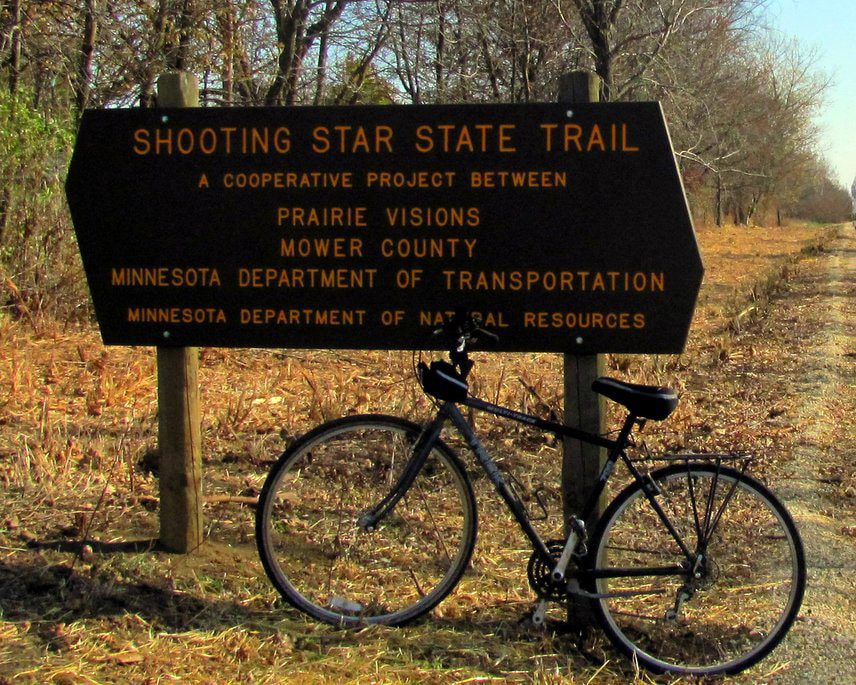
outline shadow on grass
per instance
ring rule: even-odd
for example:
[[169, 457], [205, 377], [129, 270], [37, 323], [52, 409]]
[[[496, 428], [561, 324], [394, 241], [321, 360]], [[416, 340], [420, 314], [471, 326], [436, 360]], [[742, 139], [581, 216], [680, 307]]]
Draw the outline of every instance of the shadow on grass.
[[243, 588], [242, 596], [259, 592], [246, 584], [259, 582], [259, 588], [267, 587], [263, 574], [256, 576], [249, 550], [208, 542], [192, 555], [167, 555], [159, 551], [154, 539], [108, 542], [57, 539], [28, 542], [28, 550], [0, 560], [0, 616], [6, 621], [33, 624], [27, 631], [33, 649], [66, 652], [65, 626], [77, 622], [101, 622], [100, 631], [106, 626], [157, 633], [229, 633], [233, 628], [247, 629], [261, 641], [287, 635], [296, 658], [315, 658], [340, 650], [352, 650], [357, 661], [363, 655], [394, 653], [389, 662], [397, 668], [412, 663], [443, 669], [475, 669], [501, 678], [506, 672], [530, 670], [536, 661], [545, 667], [576, 670], [593, 673], [616, 655], [604, 650], [604, 640], [591, 641], [553, 620], [547, 630], [535, 629], [520, 606], [500, 606], [490, 615], [480, 610], [447, 619], [429, 615], [402, 629], [375, 626], [370, 628], [342, 629], [318, 623], [279, 601], [272, 607], [265, 601], [250, 607], [233, 600], [229, 583], [208, 592], [202, 585], [178, 585], [190, 579], [231, 577]]
[[[6, 621], [32, 624], [28, 649], [64, 652], [70, 649], [63, 626], [79, 621], [102, 621], [121, 630], [129, 627], [149, 633], [183, 633], [198, 630], [206, 634], [229, 632], [236, 627], [249, 629], [259, 640], [280, 639], [284, 633], [293, 650], [286, 659], [317, 659], [343, 649], [357, 661], [383, 657], [391, 667], [407, 669], [407, 664], [434, 669], [487, 674], [497, 678], [539, 667], [552, 671], [597, 672], [616, 655], [603, 651], [603, 640], [591, 643], [563, 630], [560, 624], [551, 624], [549, 631], [536, 630], [525, 620], [516, 621], [513, 609], [501, 617], [487, 617], [479, 613], [449, 620], [428, 616], [403, 629], [382, 627], [343, 629], [322, 625], [286, 606], [252, 609], [230, 600], [175, 588], [168, 577], [135, 567], [134, 555], [144, 563], [155, 543], [148, 541], [105, 543], [86, 542], [101, 554], [91, 563], [70, 559], [52, 564], [50, 552], [79, 553], [82, 542], [63, 541], [31, 543], [31, 551], [0, 561], [0, 615]], [[610, 671], [628, 677], [618, 681], [632, 681], [632, 674], [625, 672], [620, 661], [610, 665]], [[216, 550], [210, 550], [198, 560], [208, 567]], [[143, 624], [126, 622], [126, 616], [142, 619]]]
[[106, 542], [95, 540], [70, 540], [34, 541], [29, 543], [28, 548], [36, 550], [50, 550], [74, 554], [79, 557], [83, 552], [84, 547], [89, 546], [92, 552], [98, 554], [133, 553], [150, 552], [158, 549], [159, 544], [157, 539], [113, 542]]
[[[106, 555], [121, 553], [131, 554], [148, 552], [155, 548], [155, 540], [110, 543], [58, 541], [54, 542], [30, 543], [32, 555], [19, 555], [0, 561], [0, 615], [7, 621], [42, 623], [69, 623], [77, 620], [136, 614], [156, 629], [172, 632], [200, 628], [214, 630], [250, 623], [256, 626], [266, 613], [252, 610], [234, 601], [198, 597], [174, 587], [170, 578], [154, 578], [133, 572], [121, 571], [108, 562]], [[78, 561], [51, 563], [39, 552], [49, 550], [78, 554], [85, 543], [102, 555], [92, 566]]]

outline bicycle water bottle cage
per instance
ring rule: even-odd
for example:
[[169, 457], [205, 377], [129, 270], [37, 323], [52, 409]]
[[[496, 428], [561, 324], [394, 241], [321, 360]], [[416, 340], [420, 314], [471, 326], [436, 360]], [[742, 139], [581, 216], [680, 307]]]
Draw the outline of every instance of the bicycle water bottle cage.
[[423, 361], [418, 364], [418, 371], [421, 384], [426, 393], [441, 400], [456, 402], [463, 402], [468, 396], [468, 385], [465, 379], [455, 368], [452, 364], [444, 361], [432, 361], [429, 368]]

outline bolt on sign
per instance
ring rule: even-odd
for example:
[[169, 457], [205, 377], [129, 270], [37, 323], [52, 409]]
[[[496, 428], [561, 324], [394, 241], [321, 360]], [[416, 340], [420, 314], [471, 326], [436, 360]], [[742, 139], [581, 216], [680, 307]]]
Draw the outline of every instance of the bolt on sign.
[[703, 271], [690, 216], [661, 109], [657, 103], [567, 104], [92, 110], [84, 114], [67, 181], [67, 195], [98, 320], [105, 344], [322, 348], [409, 349], [426, 347], [426, 335], [456, 307], [481, 313], [487, 326], [500, 333], [500, 349], [512, 351], [667, 353], [683, 349]]

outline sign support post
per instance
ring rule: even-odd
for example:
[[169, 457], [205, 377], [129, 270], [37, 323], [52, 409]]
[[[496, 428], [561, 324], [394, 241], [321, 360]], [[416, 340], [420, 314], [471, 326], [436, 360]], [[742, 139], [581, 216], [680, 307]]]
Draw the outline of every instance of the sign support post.
[[[592, 433], [603, 433], [605, 429], [605, 402], [601, 396], [591, 391], [591, 383], [604, 373], [604, 356], [596, 354], [575, 355], [565, 353], [563, 357], [564, 419], [566, 424], [575, 426]], [[565, 534], [569, 534], [568, 525], [571, 516], [581, 511], [605, 462], [605, 449], [565, 437], [563, 441], [563, 453], [561, 483]], [[589, 72], [579, 71], [563, 75], [560, 80], [558, 102], [570, 104], [599, 102], [600, 81], [597, 75]], [[571, 625], [582, 627], [591, 623], [587, 603], [575, 601], [570, 597], [568, 618]]]
[[[157, 347], [158, 382], [160, 518], [160, 546], [168, 552], [187, 553], [202, 545], [203, 537], [201, 473], [201, 420], [198, 385], [198, 347]], [[198, 105], [198, 86], [194, 76], [187, 72], [169, 72], [160, 76], [158, 82], [158, 106], [163, 107], [193, 107]]]

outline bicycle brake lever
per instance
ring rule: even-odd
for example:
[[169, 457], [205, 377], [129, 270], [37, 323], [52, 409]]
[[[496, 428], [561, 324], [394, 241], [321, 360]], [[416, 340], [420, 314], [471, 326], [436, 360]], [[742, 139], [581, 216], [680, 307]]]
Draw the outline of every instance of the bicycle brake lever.
[[489, 339], [493, 343], [499, 343], [499, 336], [489, 331], [479, 327], [473, 330], [477, 337], [481, 337]]

